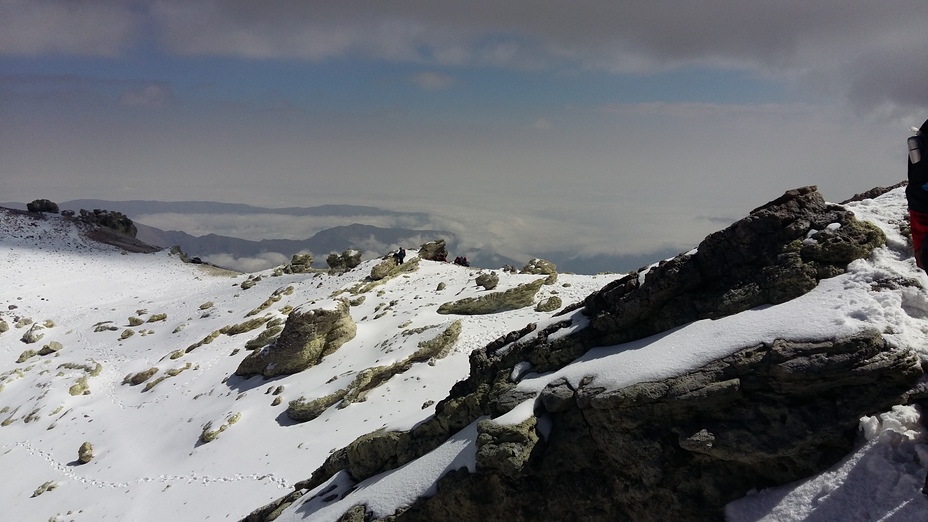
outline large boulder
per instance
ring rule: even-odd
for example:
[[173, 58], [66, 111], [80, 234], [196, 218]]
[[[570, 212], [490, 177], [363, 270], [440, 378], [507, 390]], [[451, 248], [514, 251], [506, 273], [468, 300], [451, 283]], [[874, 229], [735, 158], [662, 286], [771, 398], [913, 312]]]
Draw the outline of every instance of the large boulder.
[[356, 334], [357, 328], [349, 312], [349, 302], [343, 299], [338, 301], [331, 307], [303, 311], [298, 308], [290, 313], [284, 327], [276, 343], [249, 355], [241, 362], [234, 374], [241, 376], [262, 375], [266, 378], [281, 375], [297, 373], [314, 365], [352, 339]]
[[326, 261], [329, 267], [334, 270], [350, 270], [360, 265], [361, 261], [362, 252], [354, 249], [348, 249], [339, 254], [332, 252], [327, 256]]
[[30, 212], [35, 212], [37, 213], [42, 212], [55, 213], [59, 213], [59, 207], [56, 203], [51, 201], [47, 199], [37, 199], [27, 204], [27, 210]]
[[418, 254], [421, 259], [437, 261], [447, 261], [448, 253], [446, 247], [446, 243], [444, 239], [438, 239], [436, 240], [430, 241], [421, 245]]
[[522, 284], [504, 291], [484, 294], [477, 297], [461, 299], [457, 301], [444, 303], [437, 310], [438, 314], [483, 315], [515, 310], [529, 306], [534, 303], [534, 297], [544, 283], [544, 279], [539, 279], [533, 282]]
[[307, 253], [308, 254], [293, 254], [289, 266], [290, 272], [295, 274], [309, 272], [312, 270], [312, 264], [314, 260], [312, 255]]
[[523, 273], [538, 275], [549, 275], [556, 274], [556, 265], [548, 261], [538, 258], [534, 258], [525, 265], [522, 270]]

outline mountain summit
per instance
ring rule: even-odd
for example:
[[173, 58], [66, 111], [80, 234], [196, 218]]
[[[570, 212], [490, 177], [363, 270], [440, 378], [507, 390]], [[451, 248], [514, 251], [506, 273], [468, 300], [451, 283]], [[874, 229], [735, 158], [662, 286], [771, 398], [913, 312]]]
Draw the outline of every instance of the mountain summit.
[[240, 275], [184, 262], [170, 252], [134, 253], [95, 241], [70, 219], [36, 213], [0, 211], [0, 261], [6, 281], [0, 291], [0, 459], [10, 470], [0, 498], [10, 519], [123, 520], [242, 518], [249, 520], [540, 520], [574, 518], [589, 520], [768, 520], [926, 518], [925, 443], [918, 402], [924, 399], [923, 366], [928, 357], [928, 277], [915, 267], [908, 242], [902, 188], [841, 205], [827, 204], [813, 186], [788, 192], [681, 255], [626, 274], [587, 276], [519, 270], [483, 270], [421, 259], [411, 244], [403, 264], [390, 258], [365, 261], [351, 270], [268, 271]]

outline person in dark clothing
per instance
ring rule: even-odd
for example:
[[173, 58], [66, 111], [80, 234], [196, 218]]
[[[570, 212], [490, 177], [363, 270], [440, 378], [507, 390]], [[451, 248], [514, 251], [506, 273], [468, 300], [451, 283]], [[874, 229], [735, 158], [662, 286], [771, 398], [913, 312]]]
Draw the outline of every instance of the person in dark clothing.
[[394, 258], [396, 265], [400, 265], [403, 264], [405, 257], [406, 252], [404, 248], [400, 247], [398, 251], [394, 254]]
[[927, 119], [917, 131], [915, 136], [909, 138], [908, 179], [906, 190], [906, 196], [910, 219], [910, 228], [917, 266], [926, 270], [926, 264], [923, 260], [923, 248], [928, 231], [928, 147], [924, 146], [928, 143], [928, 121]]

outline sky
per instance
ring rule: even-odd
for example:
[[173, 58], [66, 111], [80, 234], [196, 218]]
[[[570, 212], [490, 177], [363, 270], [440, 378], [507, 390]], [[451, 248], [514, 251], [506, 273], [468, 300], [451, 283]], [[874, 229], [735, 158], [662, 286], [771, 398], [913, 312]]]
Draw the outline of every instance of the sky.
[[790, 188], [816, 184], [830, 202], [904, 179], [905, 137], [928, 117], [927, 12], [923, 2], [769, 1], [650, 2], [478, 0], [465, 2], [393, 1], [316, 2], [176, 1], [0, 1], [0, 201], [99, 199], [213, 200], [273, 207], [355, 204], [434, 214], [432, 226], [472, 234], [464, 243], [507, 253], [562, 249], [585, 254], [634, 254], [687, 248]]

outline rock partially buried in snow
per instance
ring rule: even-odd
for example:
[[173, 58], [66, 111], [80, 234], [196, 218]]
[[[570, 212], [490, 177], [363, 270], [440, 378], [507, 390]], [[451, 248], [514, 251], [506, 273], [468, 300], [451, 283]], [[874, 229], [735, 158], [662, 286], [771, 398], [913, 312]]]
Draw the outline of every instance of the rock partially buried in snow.
[[260, 374], [267, 378], [275, 376], [297, 373], [317, 364], [324, 357], [332, 353], [356, 335], [357, 327], [349, 312], [350, 305], [347, 300], [342, 299], [335, 302], [335, 306], [330, 308], [318, 308], [304, 312], [297, 309], [291, 312], [282, 331], [275, 344], [253, 353], [246, 357], [235, 371], [235, 375], [247, 377]]
[[90, 461], [94, 458], [93, 447], [90, 442], [84, 442], [80, 447], [78, 451], [78, 461], [84, 464], [91, 462]]
[[538, 275], [551, 275], [556, 273], [556, 265], [548, 261], [538, 258], [534, 258], [525, 265], [522, 270], [523, 273]]
[[32, 344], [37, 342], [44, 337], [44, 333], [42, 331], [44, 327], [36, 323], [31, 326], [29, 330], [24, 333], [21, 339], [24, 343], [28, 344]]

